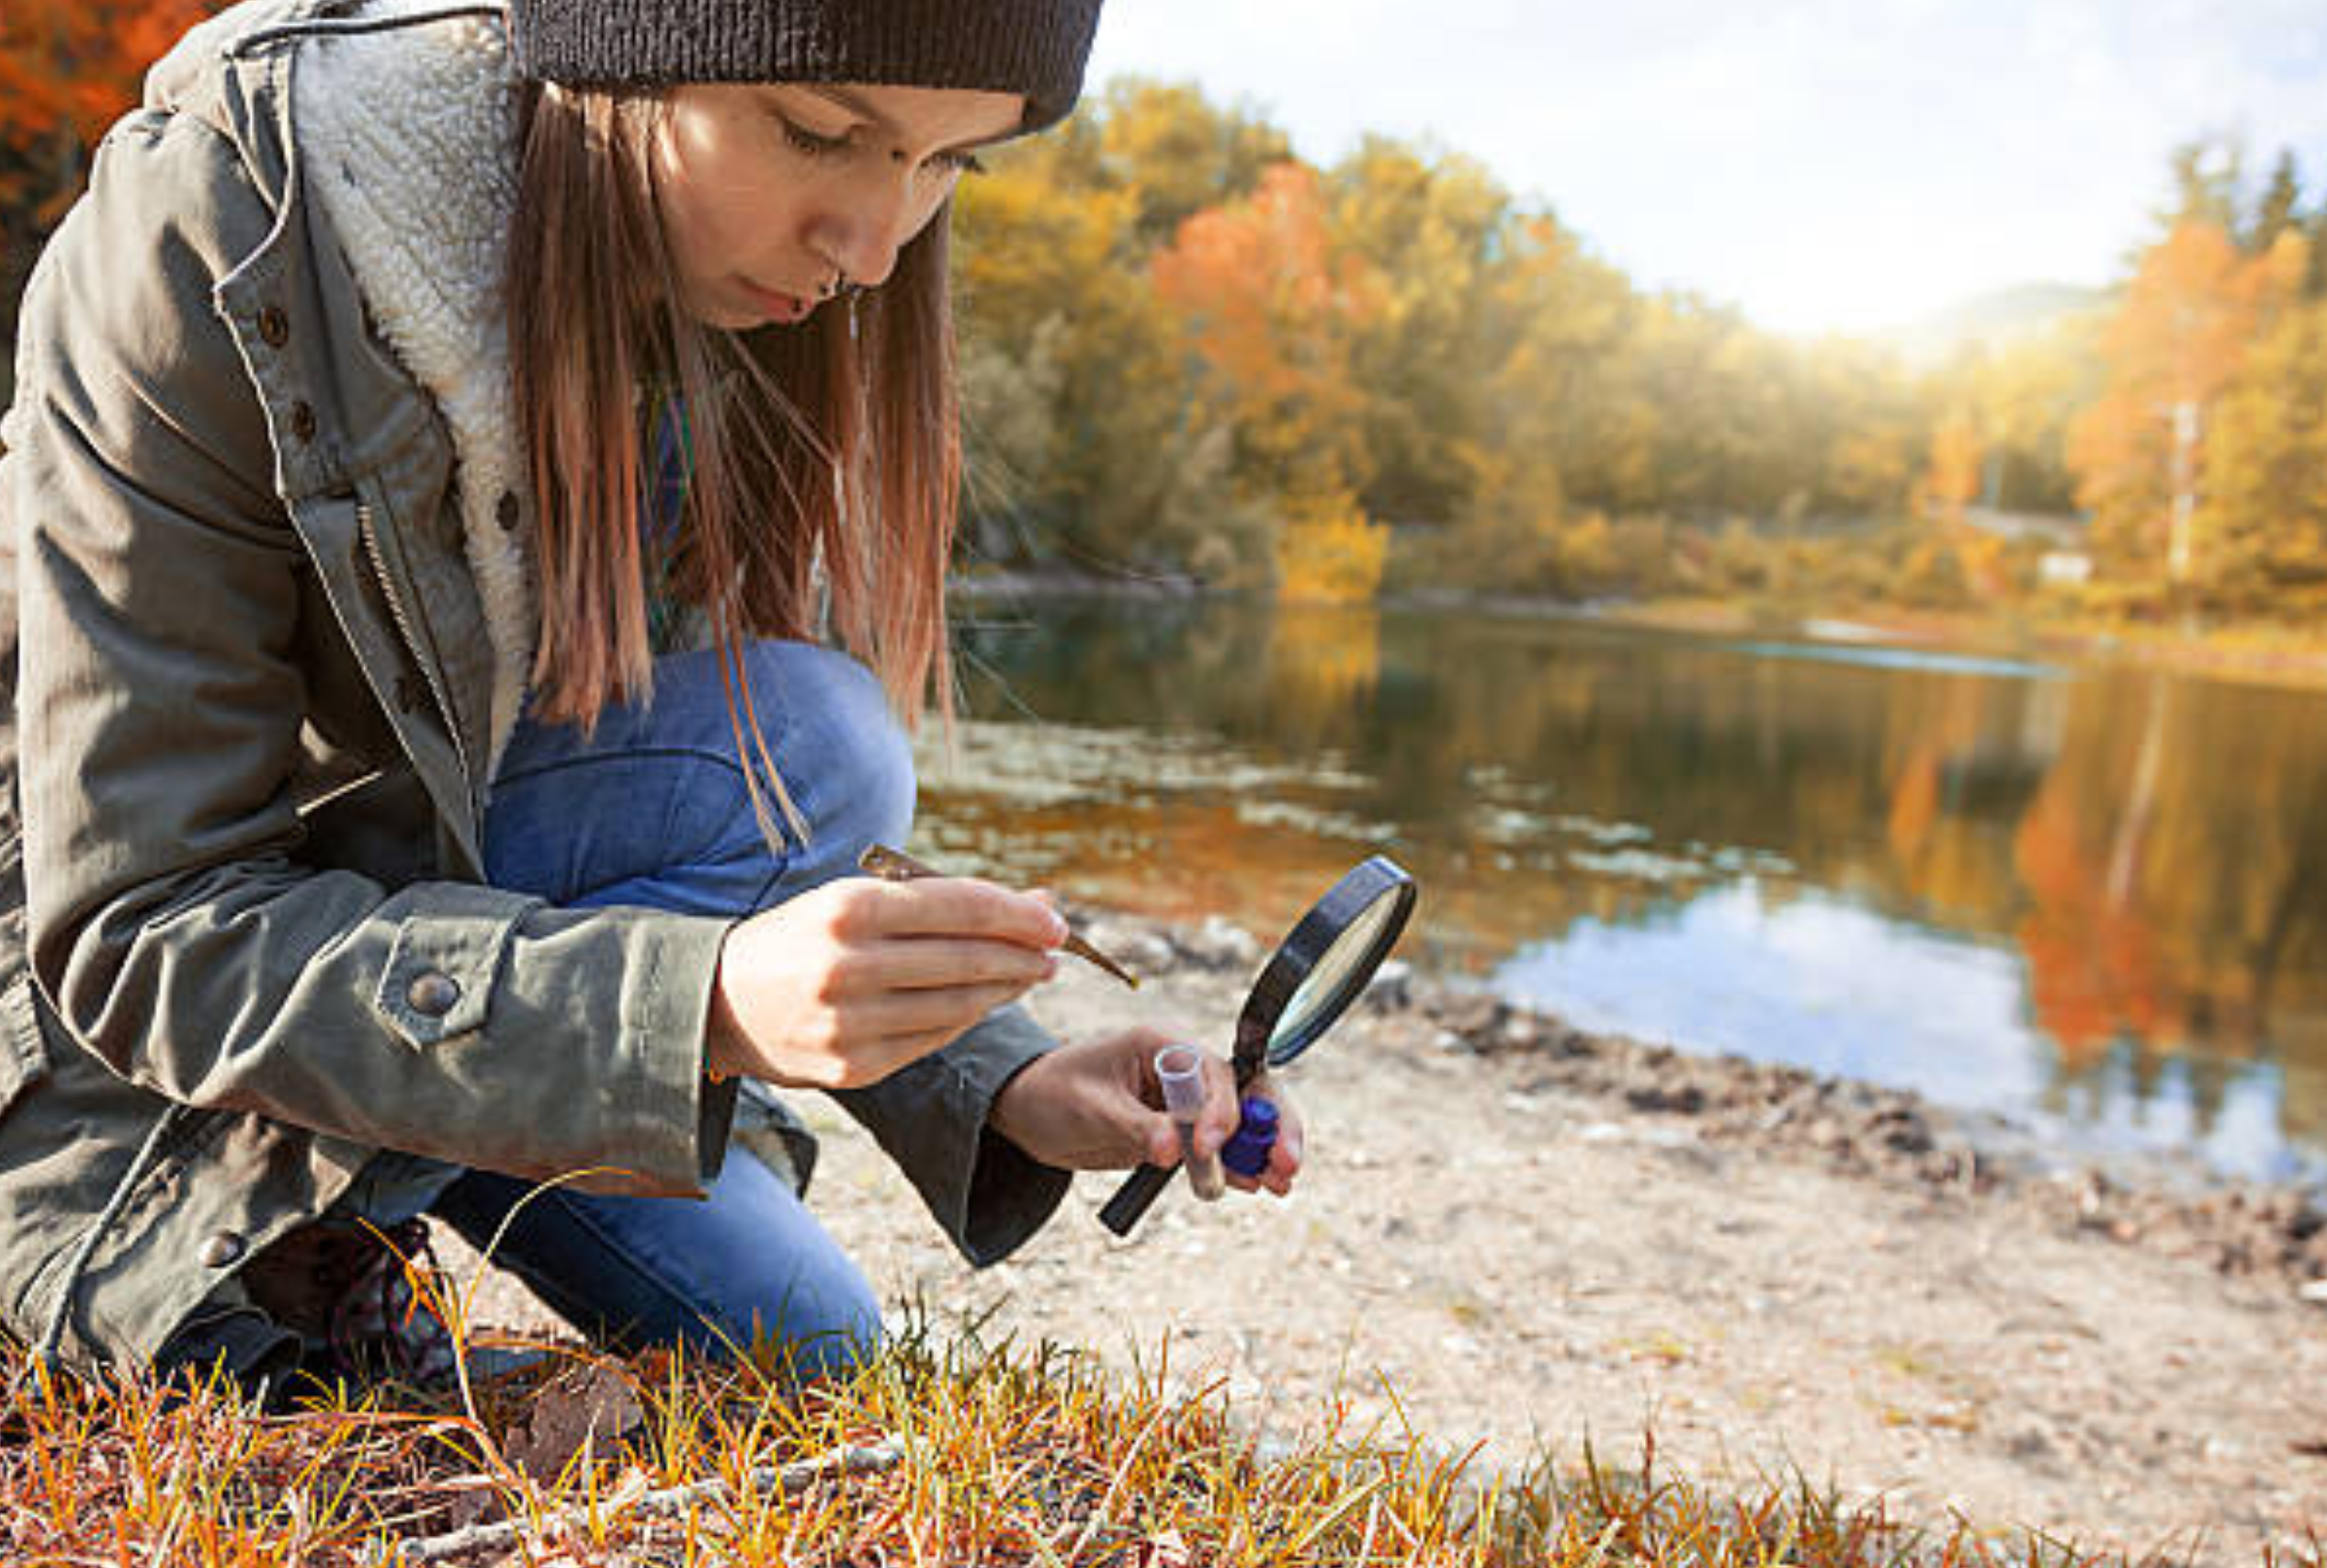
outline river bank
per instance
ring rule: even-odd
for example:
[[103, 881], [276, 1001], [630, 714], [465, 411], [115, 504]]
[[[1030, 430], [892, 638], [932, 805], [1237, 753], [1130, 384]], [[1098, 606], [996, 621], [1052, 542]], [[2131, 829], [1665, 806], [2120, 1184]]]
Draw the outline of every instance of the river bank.
[[[972, 1273], [945, 1248], [892, 1166], [824, 1101], [803, 1104], [827, 1144], [811, 1201], [887, 1298], [984, 1319], [983, 1334], [1052, 1339], [1197, 1385], [1223, 1379], [1244, 1416], [1284, 1436], [1338, 1419], [1345, 1431], [1418, 1432], [1493, 1467], [1550, 1455], [1635, 1463], [1652, 1430], [1659, 1464], [1742, 1489], [1796, 1472], [1914, 1519], [2044, 1531], [2092, 1549], [2247, 1566], [2327, 1531], [2327, 1234], [2306, 1196], [2151, 1165], [2107, 1170], [2060, 1161], [2007, 1123], [1956, 1116], [1907, 1095], [1598, 1036], [1400, 971], [1286, 1080], [1310, 1128], [1311, 1167], [1295, 1198], [1197, 1204], [1176, 1187], [1127, 1242], [1095, 1222], [1113, 1181], [1084, 1176], [1054, 1223], [1006, 1265]], [[1137, 1022], [1223, 1039], [1260, 952], [1249, 934], [1084, 911], [1092, 937], [1148, 978], [1134, 994], [1076, 964], [1030, 1003], [1065, 1036]], [[486, 1316], [539, 1322], [518, 1296], [502, 1293]]]
[[[1493, 615], [1582, 621], [1711, 637], [1793, 637], [1836, 645], [1877, 644], [2069, 661], [2112, 662], [2185, 675], [2310, 690], [2327, 689], [2327, 642], [2305, 625], [2234, 622], [2196, 631], [2168, 625], [2018, 611], [1946, 611], [1890, 605], [1849, 605], [1807, 609], [1728, 599], [1561, 599], [1455, 589], [1415, 589], [1383, 595], [1379, 608], [1468, 609]], [[1099, 598], [1147, 603], [1193, 600], [1219, 594], [1193, 577], [1169, 574], [1104, 574], [1049, 568], [1039, 572], [982, 572], [949, 581], [948, 595], [966, 605], [988, 607], [1053, 599]]]

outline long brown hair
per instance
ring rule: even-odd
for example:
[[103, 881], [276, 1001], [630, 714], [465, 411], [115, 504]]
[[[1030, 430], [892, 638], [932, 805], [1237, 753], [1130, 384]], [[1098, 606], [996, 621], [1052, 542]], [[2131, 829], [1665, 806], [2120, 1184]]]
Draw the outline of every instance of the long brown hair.
[[[738, 334], [705, 327], [686, 315], [656, 205], [650, 145], [668, 103], [660, 94], [529, 86], [507, 281], [515, 403], [536, 509], [540, 628], [532, 676], [534, 718], [592, 724], [605, 707], [652, 696], [647, 577], [652, 570], [711, 628], [755, 808], [775, 842], [759, 788], [771, 784], [796, 832], [802, 830], [754, 721], [743, 645], [756, 637], [815, 638], [825, 628], [878, 674], [897, 713], [910, 724], [930, 699], [951, 716], [942, 580], [955, 529], [960, 460], [945, 210], [900, 253], [892, 276], [879, 290], [821, 308], [800, 325]], [[690, 457], [681, 529], [666, 559], [641, 522], [650, 472], [648, 428], [673, 392]], [[816, 602], [820, 561], [830, 600]]]

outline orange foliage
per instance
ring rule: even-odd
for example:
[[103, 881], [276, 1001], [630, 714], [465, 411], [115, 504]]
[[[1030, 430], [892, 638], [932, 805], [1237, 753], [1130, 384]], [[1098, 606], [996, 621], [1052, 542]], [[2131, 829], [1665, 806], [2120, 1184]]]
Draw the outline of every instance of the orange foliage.
[[[2196, 472], [2208, 410], [2227, 386], [2252, 343], [2276, 309], [2299, 292], [2306, 265], [2305, 242], [2292, 231], [2261, 256], [2248, 256], [2217, 225], [2185, 221], [2146, 254], [2102, 340], [2108, 378], [2103, 396], [2078, 417], [2070, 433], [2068, 460], [2077, 478], [2079, 501], [2094, 511], [2098, 524], [2136, 553], [2159, 547], [2174, 489]], [[2176, 410], [2186, 410], [2196, 436], [2176, 437]]]
[[138, 101], [142, 74], [188, 28], [221, 8], [221, 0], [8, 0], [0, 8], [0, 204], [32, 204], [37, 220], [50, 219], [76, 195], [83, 158], [111, 123]]
[[1933, 432], [1926, 472], [1920, 486], [1926, 512], [1958, 518], [1980, 494], [1984, 447], [1979, 433], [1969, 418], [1958, 412], [1942, 422]]
[[1183, 223], [1172, 245], [1154, 257], [1152, 275], [1159, 298], [1182, 314], [1193, 344], [1237, 403], [1240, 435], [1268, 488], [1279, 494], [1322, 494], [1361, 483], [1364, 395], [1351, 372], [1351, 351], [1357, 335], [1381, 312], [1386, 294], [1371, 268], [1336, 245], [1321, 176], [1307, 165], [1285, 162], [1268, 169], [1251, 197], [1232, 206], [1201, 211]]
[[2091, 1066], [2123, 1032], [2153, 1041], [2168, 1042], [2186, 1018], [2187, 1000], [2169, 972], [2162, 941], [2140, 900], [2112, 885], [2105, 858], [2085, 846], [2080, 825], [2086, 821], [2063, 777], [2054, 774], [2021, 824], [2015, 841], [2015, 860], [2034, 904], [2017, 932], [2028, 968], [2031, 1005], [2039, 1025], [2058, 1041], [2066, 1064], [2073, 1070]]

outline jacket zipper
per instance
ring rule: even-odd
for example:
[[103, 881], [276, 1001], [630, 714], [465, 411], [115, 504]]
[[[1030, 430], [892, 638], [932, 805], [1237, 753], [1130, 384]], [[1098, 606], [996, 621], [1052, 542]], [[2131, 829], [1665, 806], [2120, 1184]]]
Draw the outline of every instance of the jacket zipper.
[[461, 772], [464, 790], [473, 814], [476, 805], [475, 773], [448, 691], [424, 652], [380, 539], [373, 507], [359, 496], [356, 503], [357, 520], [363, 547], [380, 583], [392, 619], [406, 649], [420, 670], [444, 720]]

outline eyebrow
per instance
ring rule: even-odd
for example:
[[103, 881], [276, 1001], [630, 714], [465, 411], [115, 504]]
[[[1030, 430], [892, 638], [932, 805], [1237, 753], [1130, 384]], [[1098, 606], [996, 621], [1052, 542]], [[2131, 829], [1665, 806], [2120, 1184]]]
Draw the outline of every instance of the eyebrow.
[[[904, 141], [903, 129], [862, 96], [844, 86], [813, 83], [780, 84], [793, 86], [834, 103], [856, 115], [892, 140]], [[1016, 134], [1018, 127], [1015, 126], [987, 136], [969, 139], [940, 150], [948, 153], [964, 152], [993, 145], [1005, 141]]]

